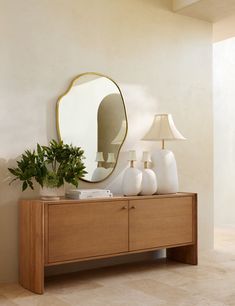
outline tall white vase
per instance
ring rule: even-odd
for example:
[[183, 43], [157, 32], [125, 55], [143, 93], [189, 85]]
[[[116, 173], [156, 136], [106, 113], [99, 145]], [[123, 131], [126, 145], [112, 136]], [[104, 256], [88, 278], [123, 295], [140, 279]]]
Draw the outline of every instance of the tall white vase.
[[124, 173], [122, 185], [123, 194], [127, 196], [131, 196], [138, 195], [141, 191], [142, 177], [142, 173], [140, 170], [133, 167], [129, 167], [131, 168], [127, 168]]
[[179, 190], [178, 177], [176, 160], [172, 151], [164, 149], [162, 149], [157, 151], [152, 154], [153, 168], [154, 172], [156, 173], [158, 185], [158, 189], [157, 193], [160, 194], [177, 193]]

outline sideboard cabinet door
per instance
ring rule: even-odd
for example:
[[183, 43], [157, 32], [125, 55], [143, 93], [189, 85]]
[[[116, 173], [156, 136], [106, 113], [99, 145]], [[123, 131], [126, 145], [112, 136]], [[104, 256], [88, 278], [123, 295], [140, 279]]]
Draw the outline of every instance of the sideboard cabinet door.
[[56, 205], [57, 204], [48, 205], [47, 229], [48, 241], [48, 263], [67, 261], [104, 255], [126, 252], [128, 251], [128, 203], [125, 201], [103, 202], [72, 204], [68, 203]]
[[178, 198], [169, 198], [141, 200], [134, 200], [130, 201], [129, 222], [130, 222], [129, 241], [129, 251], [164, 247], [182, 244], [193, 243], [193, 204], [192, 197], [180, 197]]

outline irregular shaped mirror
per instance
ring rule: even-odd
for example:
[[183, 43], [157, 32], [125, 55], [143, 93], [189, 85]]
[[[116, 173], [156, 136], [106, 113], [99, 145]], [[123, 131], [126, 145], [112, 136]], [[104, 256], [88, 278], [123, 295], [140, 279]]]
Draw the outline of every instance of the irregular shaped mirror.
[[83, 180], [90, 182], [98, 182], [107, 178], [113, 171], [117, 163], [119, 152], [126, 136], [127, 132], [127, 119], [124, 101], [119, 87], [113, 80], [106, 76], [96, 73], [84, 73], [74, 79], [65, 94], [60, 97], [57, 103], [57, 127], [58, 137], [66, 143], [75, 145], [81, 147], [84, 151], [85, 158], [84, 162], [88, 173]]

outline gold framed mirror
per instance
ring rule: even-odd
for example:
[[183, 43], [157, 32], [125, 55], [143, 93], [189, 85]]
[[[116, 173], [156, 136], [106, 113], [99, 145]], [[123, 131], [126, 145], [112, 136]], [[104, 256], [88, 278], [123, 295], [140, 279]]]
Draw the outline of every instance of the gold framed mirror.
[[127, 134], [128, 126], [126, 109], [122, 93], [116, 82], [108, 76], [99, 73], [91, 72], [87, 72], [77, 76], [71, 83], [67, 91], [59, 97], [56, 107], [56, 121], [58, 138], [66, 143], [81, 147], [84, 151], [85, 160], [84, 161], [87, 173], [83, 180], [87, 182], [97, 183], [102, 181], [109, 177], [113, 172], [116, 166], [118, 159], [120, 150], [123, 144]]

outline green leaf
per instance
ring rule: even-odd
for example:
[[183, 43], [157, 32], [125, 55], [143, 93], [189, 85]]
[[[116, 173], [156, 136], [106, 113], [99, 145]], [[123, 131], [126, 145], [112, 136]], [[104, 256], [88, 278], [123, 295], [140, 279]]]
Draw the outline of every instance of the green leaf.
[[28, 186], [27, 182], [25, 181], [24, 180], [22, 187], [22, 191], [26, 190]]
[[23, 191], [29, 187], [33, 190], [33, 180], [35, 180], [40, 186], [59, 187], [66, 182], [70, 183], [77, 187], [80, 178], [82, 178], [87, 173], [83, 162], [84, 158], [84, 152], [81, 148], [66, 144], [61, 141], [58, 142], [52, 138], [48, 146], [42, 146], [37, 143], [37, 149], [32, 151], [27, 150], [21, 155], [21, 159], [17, 161], [17, 167], [8, 169], [11, 174], [16, 177], [11, 182], [18, 179], [23, 182], [22, 189]]
[[18, 173], [17, 169], [9, 168], [7, 169], [11, 172], [10, 173], [16, 176], [18, 176], [19, 171]]
[[32, 181], [28, 180], [27, 182], [29, 186], [33, 191], [33, 188], [34, 190], [33, 185]]

